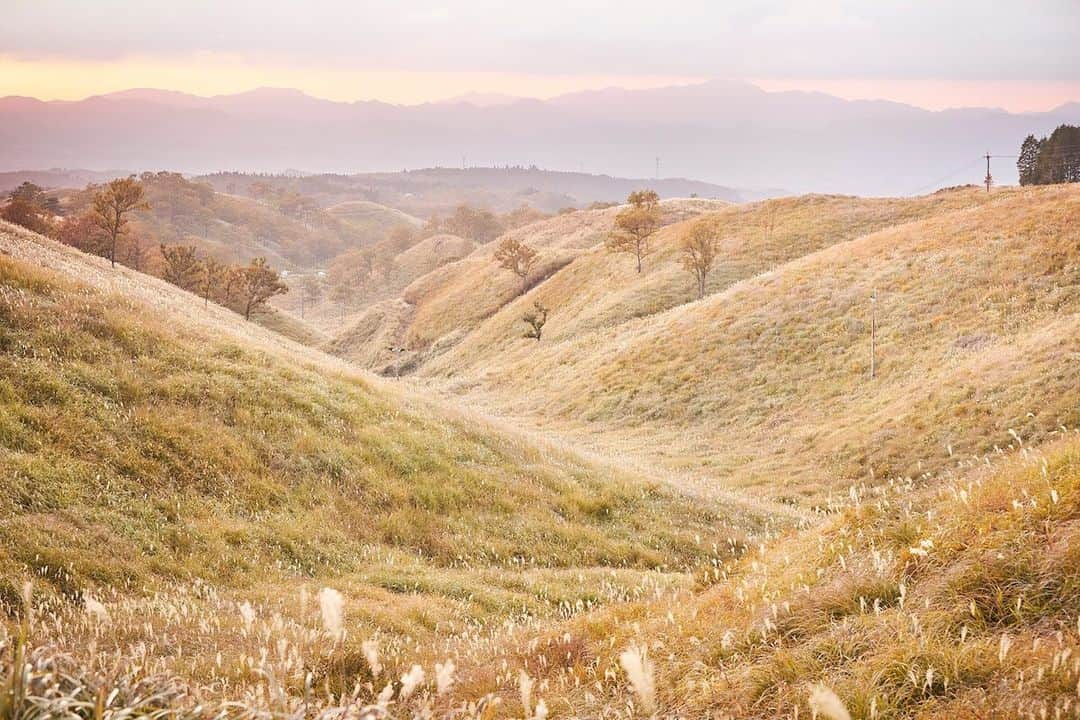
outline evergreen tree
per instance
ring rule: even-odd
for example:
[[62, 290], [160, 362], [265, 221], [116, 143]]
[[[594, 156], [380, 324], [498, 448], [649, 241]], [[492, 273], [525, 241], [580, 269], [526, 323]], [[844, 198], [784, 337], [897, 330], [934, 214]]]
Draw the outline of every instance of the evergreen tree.
[[1027, 185], [1036, 184], [1036, 169], [1042, 142], [1033, 135], [1029, 134], [1025, 139], [1022, 144], [1017, 162], [1017, 166], [1019, 175], [1019, 181], [1022, 186]]
[[1018, 162], [1021, 184], [1048, 184], [1080, 182], [1080, 126], [1061, 125], [1047, 138], [1035, 140], [1034, 136], [1029, 135], [1022, 145]]

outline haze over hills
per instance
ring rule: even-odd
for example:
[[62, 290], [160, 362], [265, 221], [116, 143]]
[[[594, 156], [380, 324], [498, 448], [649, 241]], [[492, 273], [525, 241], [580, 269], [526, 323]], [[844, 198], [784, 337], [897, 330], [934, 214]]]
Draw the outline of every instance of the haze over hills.
[[[399, 106], [376, 102], [342, 103], [316, 99], [293, 89], [265, 89], [208, 98], [157, 90], [135, 90], [71, 102], [47, 102], [15, 97], [0, 99], [0, 167], [170, 168], [195, 174], [234, 168], [263, 171], [297, 168], [312, 172], [351, 172], [438, 166], [490, 166], [519, 165], [637, 177], [654, 176], [659, 156], [661, 176], [690, 177], [741, 188], [781, 187], [796, 192], [813, 190], [870, 195], [907, 195], [944, 185], [980, 181], [979, 156], [985, 152], [1013, 155], [1027, 133], [1045, 134], [1061, 123], [1080, 121], [1075, 102], [1048, 112], [1017, 114], [994, 109], [972, 108], [933, 112], [893, 102], [845, 100], [819, 93], [767, 92], [747, 83], [715, 81], [700, 84], [641, 90], [612, 89], [574, 93], [544, 101], [529, 99], [496, 103], [457, 102]], [[1002, 159], [993, 170], [1001, 182], [1015, 182], [1014, 162]]]

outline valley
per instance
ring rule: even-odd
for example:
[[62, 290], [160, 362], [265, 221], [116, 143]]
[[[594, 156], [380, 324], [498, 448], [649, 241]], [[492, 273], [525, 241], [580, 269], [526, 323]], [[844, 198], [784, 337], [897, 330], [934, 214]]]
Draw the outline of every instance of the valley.
[[[964, 186], [910, 199], [811, 195], [743, 203], [665, 198], [639, 274], [632, 255], [610, 250], [607, 241], [624, 206], [586, 208], [534, 219], [483, 241], [431, 230], [365, 244], [392, 259], [343, 313], [324, 295], [299, 315], [275, 310], [297, 328], [287, 337], [173, 284], [5, 223], [0, 230], [0, 465], [8, 487], [2, 507], [0, 602], [12, 619], [1, 642], [37, 653], [23, 690], [73, 712], [105, 692], [138, 715], [164, 702], [181, 717], [201, 717], [228, 702], [283, 715], [365, 708], [371, 714], [541, 717], [539, 712], [608, 718], [632, 715], [794, 717], [820, 687], [840, 696], [852, 717], [978, 716], [989, 708], [1068, 713], [1079, 672], [1069, 657], [1078, 643], [1075, 543], [1080, 413], [1080, 195], [1075, 184], [986, 191]], [[718, 240], [701, 299], [684, 264], [684, 238], [701, 227]], [[536, 253], [520, 278], [495, 259], [508, 239]], [[94, 672], [86, 647], [105, 647], [117, 666], [109, 677]], [[340, 222], [372, 223], [372, 206], [331, 207]], [[542, 336], [523, 338], [525, 313], [545, 308]]]

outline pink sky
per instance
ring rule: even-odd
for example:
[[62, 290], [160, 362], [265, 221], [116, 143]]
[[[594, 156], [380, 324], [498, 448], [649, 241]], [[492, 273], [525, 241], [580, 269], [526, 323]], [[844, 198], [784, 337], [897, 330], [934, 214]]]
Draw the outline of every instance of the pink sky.
[[0, 28], [0, 95], [20, 94], [47, 99], [74, 99], [138, 86], [208, 95], [238, 92], [262, 86], [296, 88], [325, 99], [418, 103], [474, 92], [539, 97], [615, 85], [630, 88], [677, 84], [712, 78], [751, 79], [767, 89], [816, 90], [848, 98], [897, 100], [932, 109], [954, 106], [991, 106], [1016, 111], [1045, 110], [1080, 98], [1080, 3], [1075, 0], [1027, 0], [1021, 2], [874, 0], [631, 0], [546, 0], [537, 4], [496, 0], [308, 0], [301, 4], [280, 0], [155, 3], [122, 0], [29, 0], [7, 4]]
[[[467, 93], [499, 93], [525, 97], [547, 98], [563, 93], [607, 87], [646, 88], [704, 81], [706, 76], [669, 74], [543, 74], [537, 73], [398, 70], [297, 66], [280, 63], [253, 63], [242, 57], [200, 52], [182, 61], [167, 58], [139, 57], [110, 60], [58, 59], [26, 60], [0, 55], [0, 95], [22, 95], [47, 100], [72, 100], [132, 88], [150, 87], [182, 91], [205, 96], [239, 92], [265, 86], [298, 88], [314, 96], [339, 101], [376, 100], [405, 105], [433, 101]], [[998, 107], [1015, 112], [1050, 110], [1066, 102], [1080, 100], [1080, 83], [1060, 82], [921, 80], [894, 78], [872, 79], [763, 77], [750, 80], [764, 89], [818, 91], [849, 99], [887, 99], [935, 110], [966, 106]]]

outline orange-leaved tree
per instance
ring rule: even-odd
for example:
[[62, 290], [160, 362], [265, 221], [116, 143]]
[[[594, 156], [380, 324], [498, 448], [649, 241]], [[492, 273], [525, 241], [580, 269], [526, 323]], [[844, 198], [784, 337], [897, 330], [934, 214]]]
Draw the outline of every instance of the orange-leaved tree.
[[234, 285], [245, 320], [250, 320], [252, 311], [262, 306], [270, 297], [288, 292], [289, 288], [280, 278], [278, 272], [268, 265], [266, 259], [261, 257], [253, 260], [248, 266], [237, 268], [235, 272], [235, 281]]
[[92, 201], [93, 215], [96, 223], [103, 233], [106, 244], [107, 256], [114, 268], [117, 260], [117, 249], [120, 238], [127, 232], [130, 213], [136, 210], [149, 208], [149, 204], [145, 201], [142, 185], [133, 177], [115, 179], [95, 194]]
[[651, 190], [643, 190], [630, 193], [627, 200], [629, 207], [619, 212], [615, 219], [615, 227], [606, 240], [606, 247], [613, 252], [621, 252], [633, 254], [637, 262], [637, 272], [642, 273], [642, 259], [651, 252], [650, 238], [660, 227], [662, 216], [657, 193]]
[[719, 245], [717, 232], [714, 226], [706, 221], [699, 221], [691, 226], [682, 239], [681, 250], [681, 261], [684, 268], [695, 276], [699, 299], [703, 298], [708, 273], [715, 263], [717, 258]]
[[495, 261], [503, 268], [514, 272], [521, 280], [521, 292], [524, 293], [527, 288], [528, 277], [538, 260], [538, 254], [536, 250], [513, 237], [506, 237], [500, 243], [494, 254]]

